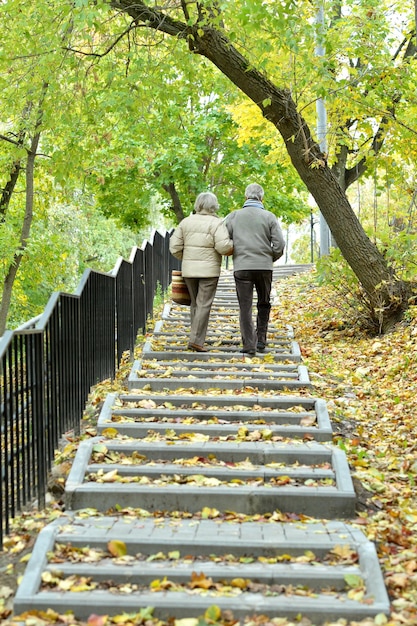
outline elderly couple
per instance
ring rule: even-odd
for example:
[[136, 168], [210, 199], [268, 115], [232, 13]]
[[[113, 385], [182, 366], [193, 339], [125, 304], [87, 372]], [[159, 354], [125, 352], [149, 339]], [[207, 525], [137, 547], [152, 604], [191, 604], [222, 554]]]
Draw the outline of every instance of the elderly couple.
[[[196, 200], [193, 214], [183, 219], [174, 232], [170, 241], [170, 250], [173, 255], [182, 261], [182, 274], [189, 290], [191, 298], [190, 314], [191, 326], [188, 348], [198, 352], [208, 352], [204, 345], [212, 303], [214, 299], [219, 278], [222, 255], [228, 256], [233, 254], [233, 268], [240, 313], [240, 328], [243, 346], [242, 352], [252, 356], [265, 350], [270, 310], [270, 299], [273, 262], [282, 256], [285, 244], [281, 229], [274, 214], [263, 207], [264, 190], [259, 184], [253, 183], [245, 189], [245, 202], [242, 208], [232, 212], [223, 220], [215, 215], [219, 207], [216, 196], [209, 192], [201, 193]], [[255, 326], [252, 317], [253, 291], [255, 287], [257, 294], [257, 317]]]

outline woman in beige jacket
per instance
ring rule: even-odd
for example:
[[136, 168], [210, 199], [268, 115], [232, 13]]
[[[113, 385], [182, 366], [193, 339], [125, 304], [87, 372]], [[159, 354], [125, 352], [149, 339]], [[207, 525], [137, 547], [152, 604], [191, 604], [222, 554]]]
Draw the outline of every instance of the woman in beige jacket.
[[191, 298], [190, 312], [191, 322], [191, 327], [188, 348], [200, 352], [208, 352], [203, 346], [205, 340], [211, 307], [215, 294], [220, 273], [222, 255], [230, 256], [233, 252], [233, 243], [223, 222], [216, 214], [219, 207], [217, 198], [212, 192], [203, 192], [196, 198], [194, 209], [194, 213], [182, 220], [171, 237], [170, 244], [170, 252], [178, 259], [182, 261], [182, 274], [189, 290]]

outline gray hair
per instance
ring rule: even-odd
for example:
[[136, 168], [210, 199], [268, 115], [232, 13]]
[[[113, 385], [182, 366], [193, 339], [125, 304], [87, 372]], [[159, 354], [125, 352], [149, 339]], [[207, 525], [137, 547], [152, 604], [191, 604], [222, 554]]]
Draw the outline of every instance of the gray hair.
[[205, 214], [215, 214], [219, 208], [219, 204], [216, 195], [210, 192], [203, 192], [198, 195], [195, 202], [194, 209], [196, 213]]
[[256, 183], [252, 183], [247, 186], [245, 191], [245, 195], [246, 199], [252, 199], [260, 201], [262, 201], [264, 196], [264, 190], [261, 185], [260, 185]]

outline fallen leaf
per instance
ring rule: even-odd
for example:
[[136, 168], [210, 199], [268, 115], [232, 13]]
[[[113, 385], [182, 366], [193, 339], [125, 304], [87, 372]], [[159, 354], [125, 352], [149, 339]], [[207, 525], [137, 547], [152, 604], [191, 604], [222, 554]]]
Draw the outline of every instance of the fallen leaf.
[[120, 540], [112, 540], [108, 542], [107, 547], [108, 550], [112, 556], [117, 557], [125, 556], [127, 553], [127, 548], [126, 543]]

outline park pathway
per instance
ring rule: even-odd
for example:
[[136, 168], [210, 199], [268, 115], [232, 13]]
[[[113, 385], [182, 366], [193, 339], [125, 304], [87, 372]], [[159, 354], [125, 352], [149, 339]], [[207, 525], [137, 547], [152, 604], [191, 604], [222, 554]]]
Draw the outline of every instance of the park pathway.
[[[72, 610], [78, 619], [87, 619], [91, 614], [117, 615], [151, 607], [160, 619], [196, 617], [208, 611], [213, 619], [226, 610], [241, 622], [254, 615], [295, 618], [303, 614], [316, 625], [340, 618], [357, 620], [389, 611], [389, 603], [374, 545], [349, 520], [355, 517], [355, 494], [345, 453], [332, 443], [332, 429], [325, 400], [316, 396], [291, 328], [270, 324], [267, 350], [251, 359], [241, 354], [237, 302], [231, 273], [223, 272], [216, 295], [207, 338], [209, 353], [187, 351], [189, 315], [187, 307], [167, 304], [139, 358], [133, 364], [125, 393], [109, 394], [99, 415], [97, 437], [81, 441], [65, 486], [66, 514], [41, 531], [15, 598], [14, 614], [33, 609]], [[276, 281], [303, 268], [280, 266], [273, 271]]]

